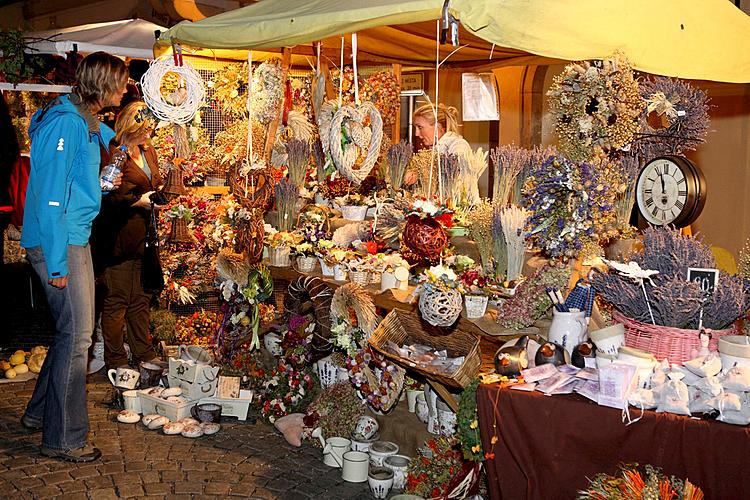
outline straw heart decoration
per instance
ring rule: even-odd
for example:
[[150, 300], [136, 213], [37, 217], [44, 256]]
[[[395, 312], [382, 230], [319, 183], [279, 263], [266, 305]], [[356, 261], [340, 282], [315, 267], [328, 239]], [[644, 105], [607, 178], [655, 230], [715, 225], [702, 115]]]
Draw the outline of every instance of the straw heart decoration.
[[[372, 103], [366, 102], [358, 106], [349, 104], [343, 105], [334, 113], [328, 133], [328, 143], [332, 159], [338, 171], [355, 184], [360, 184], [367, 176], [375, 165], [379, 155], [383, 132], [383, 125], [381, 115]], [[358, 169], [354, 168], [364, 153], [364, 158]], [[370, 122], [369, 126], [363, 125], [368, 117]]]

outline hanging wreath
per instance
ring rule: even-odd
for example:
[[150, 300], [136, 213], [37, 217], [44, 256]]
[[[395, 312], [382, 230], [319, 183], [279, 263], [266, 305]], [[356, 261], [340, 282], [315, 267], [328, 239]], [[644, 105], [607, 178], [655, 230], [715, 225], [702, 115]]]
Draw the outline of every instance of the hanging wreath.
[[[174, 63], [171, 55], [166, 55], [152, 61], [149, 68], [143, 75], [141, 79], [141, 87], [144, 100], [156, 117], [163, 121], [182, 124], [190, 122], [203, 104], [205, 93], [204, 83], [199, 73], [188, 63], [179, 66]], [[171, 79], [177, 74], [182, 85], [165, 97], [162, 92], [162, 81], [168, 74]]]
[[383, 124], [380, 113], [372, 103], [366, 102], [358, 106], [354, 105], [344, 105], [334, 113], [328, 132], [328, 140], [330, 153], [334, 164], [340, 173], [358, 186], [368, 175], [378, 160], [383, 132]]
[[282, 79], [282, 68], [279, 60], [275, 58], [267, 61], [259, 65], [254, 71], [252, 93], [250, 99], [250, 117], [255, 120], [265, 125], [269, 124], [278, 114], [279, 102], [284, 98], [284, 87]]
[[635, 144], [637, 149], [643, 153], [648, 152], [649, 158], [669, 154], [681, 154], [685, 151], [695, 150], [698, 145], [704, 142], [710, 126], [709, 107], [709, 98], [705, 92], [682, 80], [659, 76], [650, 78], [640, 83], [640, 93], [646, 107], [640, 117], [640, 130]]
[[331, 321], [331, 338], [335, 347], [342, 348], [350, 355], [355, 351], [361, 348], [362, 343], [365, 343], [377, 326], [379, 320], [372, 297], [363, 287], [355, 283], [351, 282], [336, 289], [332, 298], [330, 311]]
[[330, 286], [318, 277], [305, 276], [297, 279], [289, 284], [287, 293], [284, 298], [284, 306], [287, 311], [300, 315], [304, 313], [303, 308], [306, 302], [312, 302], [316, 323], [312, 343], [314, 349], [322, 352], [330, 350], [331, 344], [329, 339], [331, 327], [330, 311], [333, 294]]
[[217, 103], [223, 114], [233, 118], [242, 118], [247, 116], [247, 108], [246, 97], [248, 85], [248, 72], [247, 63], [231, 63], [215, 72], [211, 80], [207, 82], [207, 86], [213, 93], [213, 98]]
[[384, 412], [388, 411], [397, 403], [404, 384], [405, 370], [397, 365], [389, 363], [385, 358], [381, 356], [369, 346], [358, 351], [353, 357], [347, 357], [347, 363], [350, 379], [365, 400], [373, 409]]
[[555, 119], [555, 126], [559, 139], [560, 147], [570, 159], [579, 161], [592, 159], [597, 150], [609, 151], [620, 149], [630, 144], [638, 127], [638, 117], [642, 108], [642, 102], [639, 92], [638, 85], [629, 62], [621, 54], [616, 54], [612, 59], [592, 61], [584, 61], [567, 65], [561, 74], [554, 77], [552, 86], [548, 93], [550, 106]]

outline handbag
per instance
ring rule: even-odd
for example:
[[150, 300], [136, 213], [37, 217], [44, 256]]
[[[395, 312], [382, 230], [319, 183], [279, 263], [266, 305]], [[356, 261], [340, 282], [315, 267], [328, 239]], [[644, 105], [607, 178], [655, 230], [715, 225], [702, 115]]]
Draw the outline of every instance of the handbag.
[[141, 270], [141, 283], [143, 290], [147, 293], [159, 294], [164, 288], [165, 284], [159, 253], [159, 245], [157, 221], [154, 208], [154, 204], [152, 201], [151, 206], [151, 214], [150, 221], [147, 228]]

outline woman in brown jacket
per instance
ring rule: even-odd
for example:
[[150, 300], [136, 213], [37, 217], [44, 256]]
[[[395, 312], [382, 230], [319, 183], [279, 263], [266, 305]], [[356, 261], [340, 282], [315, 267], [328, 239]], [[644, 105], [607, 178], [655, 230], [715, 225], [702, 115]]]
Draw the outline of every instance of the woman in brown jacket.
[[150, 316], [149, 310], [151, 295], [146, 293], [141, 286], [141, 269], [147, 228], [150, 223], [152, 206], [150, 196], [162, 186], [156, 152], [149, 142], [156, 125], [156, 120], [141, 100], [130, 103], [122, 109], [115, 124], [115, 137], [110, 144], [110, 154], [121, 145], [128, 146], [128, 157], [123, 167], [120, 187], [103, 197], [101, 211], [94, 223], [92, 233], [92, 248], [95, 271], [104, 290], [101, 319], [104, 342], [104, 358], [108, 369], [128, 364], [128, 358], [124, 346], [125, 335], [135, 361], [159, 362], [150, 340], [149, 328]]

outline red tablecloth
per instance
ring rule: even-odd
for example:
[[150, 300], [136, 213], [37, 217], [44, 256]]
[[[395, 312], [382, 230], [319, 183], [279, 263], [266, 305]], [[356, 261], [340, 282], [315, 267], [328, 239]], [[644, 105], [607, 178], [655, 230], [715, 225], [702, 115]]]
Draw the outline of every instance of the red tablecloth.
[[[724, 499], [733, 500], [750, 498], [750, 429], [744, 427], [650, 411], [645, 412], [643, 419], [626, 427], [622, 422], [620, 410], [600, 406], [578, 395], [562, 396], [545, 396], [537, 392], [530, 393], [500, 388], [494, 385], [480, 385], [477, 396], [482, 441], [486, 452], [494, 452], [494, 458], [486, 462], [491, 498], [512, 500], [531, 499], [575, 499], [577, 491], [587, 487], [587, 478], [601, 472], [614, 473], [619, 463], [635, 462], [661, 467], [666, 474], [684, 478], [701, 487], [707, 500]], [[498, 440], [494, 447], [490, 444], [494, 424]], [[640, 410], [631, 409], [633, 419], [640, 414]]]

